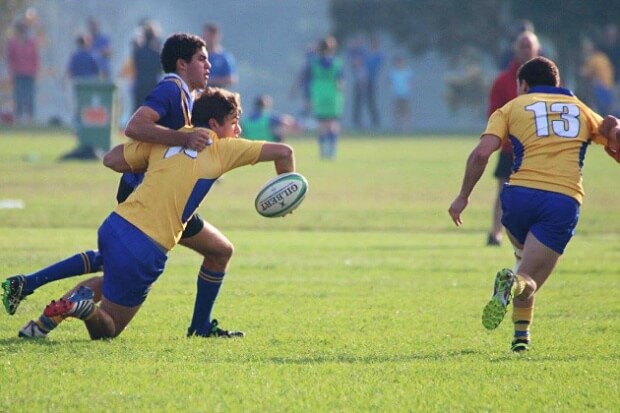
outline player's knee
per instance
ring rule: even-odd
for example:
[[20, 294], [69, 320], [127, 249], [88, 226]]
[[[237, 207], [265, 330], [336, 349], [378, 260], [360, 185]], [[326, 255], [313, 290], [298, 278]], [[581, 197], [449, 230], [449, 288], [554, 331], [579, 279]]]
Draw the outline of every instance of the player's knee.
[[227, 262], [229, 261], [234, 253], [234, 245], [230, 242], [224, 242], [218, 249], [218, 253], [219, 259], [224, 260]]

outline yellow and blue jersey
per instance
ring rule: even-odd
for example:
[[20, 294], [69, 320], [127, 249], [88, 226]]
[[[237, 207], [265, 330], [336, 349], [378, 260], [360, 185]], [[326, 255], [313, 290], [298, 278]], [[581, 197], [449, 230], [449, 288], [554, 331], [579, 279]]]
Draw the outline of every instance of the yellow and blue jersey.
[[517, 97], [494, 112], [490, 117], [484, 134], [494, 135], [503, 141], [509, 138], [513, 147], [514, 155], [512, 172], [508, 184], [560, 193], [574, 198], [580, 205], [583, 201], [582, 169], [587, 148], [590, 143], [606, 144], [608, 139], [598, 132], [603, 118], [582, 102], [568, 89], [545, 86], [530, 87], [529, 93]]
[[[147, 170], [143, 181], [129, 196], [126, 201], [117, 206], [116, 213], [132, 224], [165, 249], [170, 250], [177, 244], [188, 220], [199, 206], [216, 180], [227, 171], [245, 165], [255, 164], [258, 160], [264, 142], [233, 138], [219, 139], [214, 132], [209, 131], [213, 142], [202, 151], [198, 152], [184, 148], [138, 142], [131, 142], [124, 144], [124, 158], [133, 170]], [[188, 133], [192, 128], [184, 128]]]
[[[155, 87], [147, 97], [143, 105], [150, 108], [156, 112], [160, 118], [156, 124], [177, 130], [187, 126], [191, 126], [191, 114], [193, 106], [193, 97], [184, 81], [177, 74], [167, 74]], [[124, 201], [130, 192], [141, 183], [144, 177], [144, 173], [124, 173], [121, 179], [121, 186], [117, 195], [117, 200], [119, 203]]]

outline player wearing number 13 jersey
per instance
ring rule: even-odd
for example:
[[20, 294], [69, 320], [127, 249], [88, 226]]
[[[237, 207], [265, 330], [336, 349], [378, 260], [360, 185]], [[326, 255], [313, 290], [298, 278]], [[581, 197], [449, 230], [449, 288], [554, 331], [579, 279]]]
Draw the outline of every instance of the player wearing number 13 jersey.
[[508, 139], [512, 144], [514, 155], [512, 172], [509, 179], [509, 185], [521, 186], [555, 192], [567, 195], [582, 203], [584, 194], [581, 171], [587, 148], [591, 142], [605, 144], [608, 140], [600, 134], [598, 130], [602, 117], [576, 98], [570, 90], [552, 86], [534, 86], [493, 113], [483, 135], [492, 135], [501, 140]]
[[[449, 208], [449, 213], [456, 225], [462, 225], [461, 214], [468, 204], [471, 192], [482, 175], [491, 154], [500, 148], [503, 141], [510, 139], [514, 152], [512, 173], [501, 195], [502, 222], [514, 247], [516, 262], [514, 269], [503, 269], [497, 273], [491, 299], [483, 311], [482, 322], [486, 329], [495, 329], [506, 315], [508, 305], [514, 300], [513, 314], [514, 336], [511, 349], [517, 352], [528, 350], [530, 345], [530, 328], [533, 316], [534, 296], [550, 275], [574, 232], [584, 194], [581, 173], [587, 148], [591, 142], [607, 145], [618, 145], [617, 139], [608, 129], [600, 129], [604, 119], [575, 97], [570, 90], [559, 87], [560, 77], [555, 63], [545, 57], [538, 57], [525, 62], [517, 72], [518, 96], [492, 114], [477, 146], [469, 156], [461, 190]], [[604, 121], [618, 124], [618, 119], [611, 118]]]

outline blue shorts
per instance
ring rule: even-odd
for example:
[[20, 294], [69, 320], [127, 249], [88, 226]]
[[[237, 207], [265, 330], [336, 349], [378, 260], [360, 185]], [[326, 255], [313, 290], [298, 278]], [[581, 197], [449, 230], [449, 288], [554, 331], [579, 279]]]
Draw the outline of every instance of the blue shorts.
[[138, 306], [144, 302], [151, 286], [163, 272], [167, 258], [166, 253], [139, 229], [114, 212], [107, 217], [100, 227], [98, 233], [98, 248], [103, 257], [104, 280], [102, 293], [105, 298], [119, 305], [130, 307]]
[[503, 214], [502, 223], [506, 228], [522, 245], [529, 231], [543, 244], [561, 255], [574, 233], [579, 217], [580, 205], [574, 198], [559, 193], [522, 187], [506, 185], [500, 196]]

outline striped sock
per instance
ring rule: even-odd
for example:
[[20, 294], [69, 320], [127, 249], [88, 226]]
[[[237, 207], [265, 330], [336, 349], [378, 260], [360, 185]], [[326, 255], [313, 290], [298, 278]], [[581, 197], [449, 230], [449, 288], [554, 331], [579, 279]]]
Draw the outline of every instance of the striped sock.
[[74, 276], [101, 271], [102, 267], [102, 255], [97, 251], [93, 250], [89, 250], [74, 255], [31, 274], [25, 276], [25, 291], [30, 292], [50, 282]]
[[66, 318], [62, 316], [58, 316], [48, 317], [42, 313], [38, 319], [34, 321], [37, 325], [41, 331], [47, 334], [58, 326], [58, 325]]
[[199, 334], [208, 334], [211, 330], [211, 313], [213, 308], [226, 272], [217, 272], [211, 271], [201, 266], [197, 281], [197, 291], [192, 321], [190, 327], [190, 331], [194, 331]]
[[533, 307], [527, 308], [513, 307], [512, 320], [514, 324], [514, 340], [526, 340], [529, 344], [530, 338], [530, 327], [532, 322], [533, 316]]

